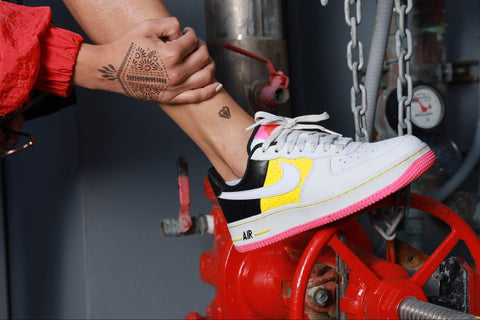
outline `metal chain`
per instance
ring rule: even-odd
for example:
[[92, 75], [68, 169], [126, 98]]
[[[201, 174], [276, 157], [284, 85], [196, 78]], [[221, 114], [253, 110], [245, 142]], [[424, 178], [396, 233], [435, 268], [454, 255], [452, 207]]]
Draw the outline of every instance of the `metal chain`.
[[[406, 19], [413, 6], [412, 0], [406, 0], [407, 5], [401, 4], [402, 0], [395, 0], [395, 11], [398, 16], [398, 29], [395, 35], [396, 56], [398, 60], [397, 96], [398, 102], [398, 135], [400, 136], [405, 134], [405, 128], [407, 134], [412, 134], [411, 111], [411, 104], [413, 97], [413, 90], [412, 79], [409, 73], [410, 61], [409, 63], [413, 51], [412, 36], [410, 31], [406, 26]], [[404, 95], [405, 86], [407, 91], [406, 95]]]
[[[399, 225], [401, 221], [409, 209], [410, 203], [410, 185], [407, 186], [393, 194], [394, 204], [392, 207], [387, 210], [378, 210], [369, 212], [368, 214], [371, 223], [374, 228], [386, 241], [390, 241], [394, 240], [397, 234], [396, 232]], [[400, 205], [403, 200], [405, 206], [401, 207]]]
[[[409, 73], [410, 61], [413, 52], [412, 37], [411, 33], [406, 26], [406, 19], [413, 6], [412, 0], [395, 0], [395, 11], [398, 16], [398, 28], [395, 34], [395, 42], [396, 56], [398, 60], [397, 94], [398, 104], [398, 135], [401, 136], [405, 134], [405, 129], [407, 134], [412, 134], [411, 111], [411, 104], [413, 97], [413, 90], [412, 79]], [[403, 218], [409, 211], [410, 187], [408, 186], [394, 194], [394, 204], [390, 210], [386, 211], [379, 210], [369, 213], [370, 220], [373, 226], [382, 237], [387, 241], [395, 240], [397, 227]], [[405, 199], [403, 207], [400, 207], [400, 199]], [[404, 92], [406, 88], [406, 96]], [[406, 3], [406, 5], [400, 2]]]
[[[351, 109], [354, 115], [355, 131], [356, 141], [368, 141], [367, 123], [366, 119], [367, 101], [366, 89], [360, 80], [360, 72], [364, 66], [364, 54], [362, 42], [358, 40], [357, 33], [357, 27], [361, 22], [361, 0], [344, 0], [345, 22], [351, 29], [351, 39], [347, 45], [347, 64], [352, 73], [353, 87], [352, 85], [350, 96]], [[355, 15], [350, 17], [350, 6], [355, 5]], [[353, 49], [357, 51], [355, 56], [359, 59], [354, 59]]]

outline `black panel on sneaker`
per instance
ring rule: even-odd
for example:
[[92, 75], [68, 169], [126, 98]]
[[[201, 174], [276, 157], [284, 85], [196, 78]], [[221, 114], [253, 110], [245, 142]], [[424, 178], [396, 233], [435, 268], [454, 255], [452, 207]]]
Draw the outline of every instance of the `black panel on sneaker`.
[[268, 161], [256, 161], [250, 160], [247, 165], [247, 168], [244, 176], [238, 184], [231, 186], [225, 184], [223, 180], [213, 167], [208, 171], [208, 177], [211, 185], [224, 214], [227, 223], [233, 222], [253, 216], [260, 213], [260, 199], [248, 200], [238, 200], [234, 201], [222, 199], [217, 197], [223, 192], [240, 191], [253, 189], [262, 187], [264, 185], [266, 174], [268, 167]]

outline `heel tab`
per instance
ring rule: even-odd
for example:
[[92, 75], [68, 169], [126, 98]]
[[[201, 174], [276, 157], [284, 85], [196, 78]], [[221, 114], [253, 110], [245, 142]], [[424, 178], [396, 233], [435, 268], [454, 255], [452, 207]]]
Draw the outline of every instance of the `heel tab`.
[[213, 167], [208, 170], [207, 177], [211, 187], [216, 197], [224, 190], [226, 186], [222, 178], [216, 170]]

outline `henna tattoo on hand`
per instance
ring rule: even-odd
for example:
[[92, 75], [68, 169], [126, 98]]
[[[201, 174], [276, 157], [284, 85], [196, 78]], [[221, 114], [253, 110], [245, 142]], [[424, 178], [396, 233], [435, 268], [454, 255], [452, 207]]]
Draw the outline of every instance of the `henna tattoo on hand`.
[[218, 114], [219, 116], [226, 119], [230, 119], [231, 117], [231, 115], [230, 110], [228, 106], [224, 106], [219, 110]]
[[156, 49], [143, 48], [132, 42], [118, 70], [111, 64], [104, 66], [97, 70], [102, 73], [102, 77], [110, 81], [118, 80], [121, 86], [127, 95], [133, 98], [150, 101], [160, 101], [168, 87], [169, 81], [167, 70]]
[[103, 73], [102, 77], [103, 77], [110, 81], [116, 80], [118, 79], [117, 75], [117, 71], [116, 71], [114, 66], [110, 64], [106, 66], [101, 67], [103, 68], [101, 69], [96, 69], [100, 72]]

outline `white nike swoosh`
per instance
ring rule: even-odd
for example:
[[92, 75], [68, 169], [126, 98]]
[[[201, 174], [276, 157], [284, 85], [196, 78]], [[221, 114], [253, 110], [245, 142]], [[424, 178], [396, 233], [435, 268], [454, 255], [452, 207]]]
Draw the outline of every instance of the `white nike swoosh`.
[[258, 199], [276, 196], [284, 194], [289, 192], [295, 189], [299, 184], [301, 180], [301, 176], [300, 172], [296, 166], [292, 164], [285, 162], [279, 162], [282, 169], [282, 175], [279, 181], [271, 185], [264, 187], [253, 189], [241, 191], [231, 192], [222, 192], [219, 196], [219, 198], [229, 200], [247, 200]]

